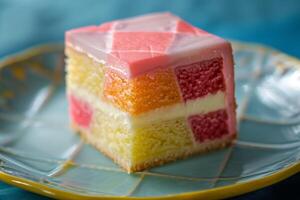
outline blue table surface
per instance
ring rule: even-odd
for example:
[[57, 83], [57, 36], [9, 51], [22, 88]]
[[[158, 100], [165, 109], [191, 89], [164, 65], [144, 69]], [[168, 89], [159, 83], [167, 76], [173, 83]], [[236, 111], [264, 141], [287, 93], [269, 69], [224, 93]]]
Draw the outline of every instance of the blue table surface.
[[[138, 15], [151, 12], [168, 11], [175, 13], [191, 23], [208, 31], [226, 38], [265, 44], [281, 50], [293, 56], [300, 57], [300, 0], [254, 0], [250, 1], [234, 0], [175, 0], [171, 1], [163, 0], [154, 0], [150, 1], [136, 0], [76, 0], [78, 1], [66, 0], [55, 1], [47, 0], [0, 0], [0, 59], [19, 51], [38, 44], [61, 41], [64, 39], [64, 32], [69, 29], [81, 26], [95, 24], [99, 24], [106, 21]], [[300, 184], [300, 174], [298, 174], [278, 184], [238, 197], [233, 199], [278, 199], [282, 195], [298, 193], [296, 186]], [[48, 198], [36, 195], [0, 182], [0, 200], [9, 199], [30, 199], [39, 200]]]

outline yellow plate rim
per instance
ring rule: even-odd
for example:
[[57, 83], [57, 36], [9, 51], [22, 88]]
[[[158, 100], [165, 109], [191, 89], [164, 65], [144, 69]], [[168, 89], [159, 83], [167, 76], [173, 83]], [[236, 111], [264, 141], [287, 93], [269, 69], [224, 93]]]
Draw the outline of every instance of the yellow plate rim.
[[231, 197], [243, 194], [249, 192], [271, 185], [287, 178], [295, 174], [300, 171], [300, 162], [297, 163], [279, 171], [272, 174], [259, 179], [234, 184], [200, 191], [196, 191], [183, 193], [175, 195], [170, 195], [150, 197], [139, 197], [117, 196], [95, 196], [69, 192], [52, 188], [48, 186], [22, 178], [5, 173], [0, 171], [0, 180], [1, 180], [7, 183], [32, 192], [42, 195], [50, 197], [59, 199], [88, 200], [100, 200], [98, 199], [109, 200], [125, 199], [132, 200], [141, 200], [174, 199], [197, 199], [202, 198], [208, 200], [220, 199], [220, 197], [225, 198]]
[[[149, 200], [162, 199], [197, 199], [201, 198], [209, 200], [218, 199], [221, 197], [226, 198], [243, 194], [249, 192], [271, 185], [289, 177], [299, 172], [300, 172], [300, 161], [299, 161], [289, 166], [281, 169], [271, 174], [261, 178], [220, 187], [199, 191], [188, 192], [174, 195], [170, 195], [150, 197], [140, 197], [118, 196], [95, 196], [69, 192], [53, 188], [49, 186], [20, 177], [8, 174], [0, 170], [0, 180], [9, 184], [38, 194], [58, 199], [91, 200], [102, 199], [106, 200], [113, 199], [136, 199], [134, 200], [143, 199]], [[62, 48], [62, 44], [45, 44], [33, 47], [11, 56], [0, 61], [0, 69], [6, 66], [39, 54], [42, 53], [52, 52]], [[238, 47], [258, 50], [263, 51], [271, 50], [273, 54], [283, 56], [282, 59], [289, 61], [287, 62], [295, 63], [295, 66], [300, 67], [300, 60], [296, 58], [283, 53], [275, 49], [260, 44], [232, 41], [233, 45]], [[283, 63], [278, 63], [279, 65]]]

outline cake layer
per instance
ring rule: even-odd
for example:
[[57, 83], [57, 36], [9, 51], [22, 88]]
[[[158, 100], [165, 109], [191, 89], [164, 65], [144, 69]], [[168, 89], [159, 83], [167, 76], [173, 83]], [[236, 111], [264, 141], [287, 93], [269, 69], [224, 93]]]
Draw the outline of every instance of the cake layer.
[[133, 132], [134, 130], [134, 135], [132, 147], [132, 156], [131, 160], [133, 164], [142, 163], [146, 162], [150, 160], [154, 160], [164, 155], [180, 151], [180, 149], [193, 147], [193, 137], [189, 129], [186, 118], [173, 118], [175, 119], [165, 120], [159, 121], [142, 125], [136, 125], [132, 127]]
[[144, 124], [144, 123], [156, 121], [161, 120], [166, 120], [175, 118], [180, 117], [186, 117], [200, 113], [203, 114], [216, 110], [223, 109], [225, 108], [225, 95], [223, 92], [219, 92], [211, 96], [210, 94], [202, 98], [200, 98], [196, 100], [192, 100], [185, 103], [181, 103], [156, 109], [139, 115], [135, 117], [132, 117], [132, 122], [135, 124]]
[[116, 73], [108, 69], [104, 85], [104, 95], [108, 100], [121, 109], [131, 114], [135, 115], [149, 111], [158, 108], [182, 102], [181, 101], [180, 92], [177, 85], [174, 73], [172, 69], [167, 67], [165, 68], [157, 69], [151, 72], [132, 79], [128, 79], [123, 77]]
[[229, 133], [228, 124], [227, 119], [228, 121], [228, 116], [226, 111], [225, 109], [221, 109], [205, 114], [201, 114], [193, 115], [188, 117], [188, 121], [194, 135], [195, 140], [198, 142], [203, 142], [207, 140], [212, 140], [223, 137], [224, 135], [228, 135]]
[[[77, 111], [76, 117], [72, 117], [72, 123], [75, 128], [84, 134], [84, 136], [88, 141], [97, 146], [101, 146], [101, 149], [107, 154], [115, 158], [116, 162], [120, 163], [128, 169], [135, 163], [141, 163], [160, 157], [173, 151], [173, 152], [183, 148], [192, 147], [193, 145], [193, 138], [190, 132], [186, 118], [180, 118], [163, 121], [158, 121], [153, 123], [134, 125], [131, 123], [130, 119], [121, 115], [123, 114], [117, 115], [103, 112], [101, 105], [97, 103], [93, 104], [90, 99], [88, 99], [84, 96], [78, 95], [78, 93], [73, 91], [69, 93], [71, 115]], [[86, 116], [86, 112], [83, 108], [83, 105], [88, 108], [88, 114], [92, 109], [92, 114], [87, 117], [91, 119], [89, 124], [87, 127], [86, 122], [79, 116]]]
[[114, 155], [119, 159], [115, 162], [122, 163], [128, 163], [131, 159], [131, 147], [133, 139], [133, 132], [131, 126], [130, 120], [127, 114], [123, 112], [117, 110], [112, 107], [109, 104], [103, 103], [97, 99], [97, 97], [90, 94], [86, 91], [78, 89], [74, 90], [70, 89], [69, 84], [68, 87], [67, 94], [69, 101], [69, 110], [71, 121], [72, 126], [77, 130], [86, 134], [85, 137], [87, 140], [91, 140], [95, 141], [94, 145], [105, 146], [105, 152], [110, 155]]
[[[189, 155], [221, 147], [228, 145], [234, 136], [234, 133], [230, 134], [221, 135], [213, 140], [205, 140], [200, 143], [196, 141], [194, 135], [191, 130], [188, 119], [184, 117], [180, 118], [175, 118], [167, 120], [160, 120], [155, 122], [144, 124], [133, 124], [131, 118], [125, 117], [122, 113], [118, 115], [113, 113], [104, 111], [101, 103], [93, 103], [95, 98], [90, 98], [90, 94], [81, 96], [83, 93], [78, 90], [73, 91], [69, 90], [69, 96], [71, 109], [78, 109], [77, 117], [79, 116], [79, 121], [72, 117], [72, 121], [73, 127], [80, 132], [87, 141], [95, 146], [122, 166], [128, 171], [134, 171], [139, 170], [180, 158], [183, 158]], [[83, 113], [83, 116], [86, 116], [86, 112], [92, 114], [87, 118], [91, 119], [89, 125], [86, 127], [86, 121], [82, 120], [79, 113]], [[203, 116], [207, 119], [206, 115], [212, 117], [210, 113], [198, 116]], [[75, 106], [71, 104], [75, 102]]]
[[183, 159], [193, 155], [209, 152], [213, 150], [221, 149], [231, 145], [236, 136], [235, 134], [225, 136], [219, 139], [214, 140], [205, 142], [200, 145], [195, 146], [191, 146], [180, 148], [175, 149], [177, 150], [167, 152], [164, 154], [156, 154], [156, 158], [151, 159], [147, 160], [143, 158], [141, 160], [137, 160], [133, 163], [121, 157], [121, 154], [115, 153], [109, 150], [108, 145], [110, 140], [106, 140], [107, 143], [102, 142], [101, 139], [94, 135], [89, 131], [82, 129], [74, 124], [73, 126], [72, 126], [74, 130], [81, 134], [82, 138], [88, 143], [92, 145], [111, 159], [129, 173], [134, 172], [140, 171], [167, 163], [178, 160], [179, 159]]
[[69, 106], [70, 116], [72, 120], [73, 121], [80, 126], [85, 128], [89, 128], [91, 121], [94, 116], [93, 115], [93, 109], [90, 105], [90, 104], [77, 98], [77, 97], [73, 95], [69, 95], [68, 98], [69, 102]]
[[[181, 104], [183, 98], [187, 105], [191, 105], [193, 108], [198, 105], [193, 101], [198, 98], [205, 97], [203, 101], [210, 101], [203, 105], [205, 111], [209, 111], [210, 108], [216, 105], [216, 109], [220, 109], [224, 104], [225, 99], [224, 92], [224, 84], [222, 72], [222, 59], [218, 57], [213, 59], [179, 67], [174, 70], [169, 67], [156, 69], [155, 71], [146, 74], [132, 79], [126, 79], [113, 71], [106, 69], [104, 65], [95, 61], [84, 54], [70, 48], [66, 48], [66, 54], [69, 56], [67, 70], [67, 80], [69, 85], [76, 85], [87, 90], [92, 94], [94, 94], [104, 101], [110, 102], [115, 105], [121, 110], [129, 113], [133, 115], [137, 115], [146, 114], [151, 111], [160, 110], [157, 108], [165, 107], [172, 111], [173, 106], [181, 110], [188, 106]], [[212, 83], [210, 88], [199, 90], [199, 85]], [[212, 97], [214, 93], [219, 97]], [[200, 79], [203, 75], [207, 78]], [[212, 79], [209, 82], [207, 76]], [[104, 76], [105, 71], [106, 75]]]
[[184, 101], [192, 100], [197, 98], [202, 97], [208, 94], [213, 94], [219, 91], [225, 91], [225, 84], [222, 69], [223, 71], [223, 60], [220, 56], [215, 58], [199, 62], [181, 66], [175, 67], [175, 72], [178, 82], [179, 86], [181, 90]]
[[81, 87], [74, 84], [68, 84], [68, 93], [74, 93], [78, 96], [85, 99], [85, 101], [90, 102], [98, 107], [103, 112], [108, 115], [119, 116], [124, 118], [128, 118], [131, 124], [136, 125], [140, 125], [154, 122], [162, 120], [167, 120], [171, 119], [184, 117], [186, 118], [200, 113], [203, 114], [211, 112], [217, 110], [224, 109], [226, 104], [225, 101], [225, 95], [223, 92], [219, 92], [213, 95], [208, 95], [204, 97], [189, 101], [185, 103], [181, 103], [156, 109], [139, 115], [131, 115], [128, 113], [122, 111], [116, 107], [101, 100], [96, 95], [92, 94], [87, 90]]
[[103, 91], [105, 67], [101, 62], [96, 61], [85, 54], [71, 48], [66, 48], [65, 53], [68, 57], [68, 59], [66, 59], [66, 66], [67, 76], [66, 80], [68, 85], [72, 85], [74, 84], [79, 85], [83, 88], [87, 89], [91, 93], [101, 98], [103, 95]]

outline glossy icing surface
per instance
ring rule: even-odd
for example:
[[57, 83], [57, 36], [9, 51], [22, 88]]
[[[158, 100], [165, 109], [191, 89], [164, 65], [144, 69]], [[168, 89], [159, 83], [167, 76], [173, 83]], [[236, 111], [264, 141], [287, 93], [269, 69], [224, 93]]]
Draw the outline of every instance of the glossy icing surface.
[[106, 62], [106, 65], [128, 77], [133, 77], [144, 73], [158, 67], [172, 66], [173, 67], [198, 61], [204, 53], [212, 58], [220, 54], [219, 49], [221, 49], [229, 43], [218, 37], [208, 33], [189, 24], [178, 17], [168, 13], [157, 13], [148, 15], [105, 23], [99, 26], [90, 26], [77, 29], [71, 30], [66, 33], [66, 44], [86, 53], [97, 60]]

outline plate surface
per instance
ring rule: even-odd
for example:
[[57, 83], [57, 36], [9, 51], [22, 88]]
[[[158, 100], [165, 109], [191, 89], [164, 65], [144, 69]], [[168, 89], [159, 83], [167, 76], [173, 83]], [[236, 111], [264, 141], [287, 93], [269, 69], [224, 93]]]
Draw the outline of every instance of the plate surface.
[[143, 172], [128, 174], [122, 170], [110, 160], [90, 146], [83, 143], [77, 134], [72, 133], [69, 127], [64, 81], [64, 62], [63, 47], [59, 45], [49, 45], [37, 47], [6, 59], [0, 63], [0, 179], [9, 183], [37, 193], [56, 198], [86, 199], [143, 198], [199, 198], [214, 199], [236, 195], [257, 189], [272, 184], [300, 171], [300, 61], [274, 50], [258, 45], [237, 42], [233, 42], [235, 60], [236, 86], [236, 96], [238, 104], [237, 116], [239, 123], [239, 138], [233, 146], [227, 149], [175, 162]]

